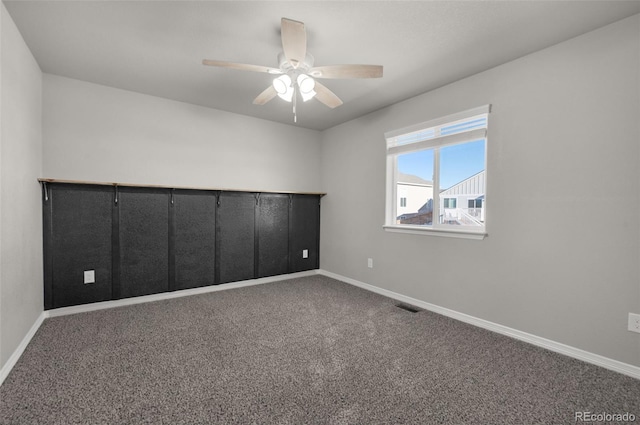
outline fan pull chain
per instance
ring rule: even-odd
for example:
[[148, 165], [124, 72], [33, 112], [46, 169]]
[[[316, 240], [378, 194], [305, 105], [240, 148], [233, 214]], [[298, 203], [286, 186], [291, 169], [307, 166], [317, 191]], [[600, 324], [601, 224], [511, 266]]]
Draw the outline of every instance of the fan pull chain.
[[297, 94], [294, 86], [293, 101], [292, 103], [293, 107], [294, 123], [297, 123], [297, 113], [296, 109], [297, 101]]

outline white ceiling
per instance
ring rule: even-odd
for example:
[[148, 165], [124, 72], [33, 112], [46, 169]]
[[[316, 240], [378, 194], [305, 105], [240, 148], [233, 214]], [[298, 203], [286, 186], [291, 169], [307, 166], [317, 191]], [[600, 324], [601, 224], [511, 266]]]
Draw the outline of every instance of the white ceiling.
[[282, 1], [3, 1], [43, 72], [289, 124], [293, 124], [291, 105], [277, 98], [263, 106], [252, 105], [253, 99], [271, 83], [272, 75], [202, 66], [204, 58], [278, 67], [276, 57], [281, 50], [280, 19], [285, 17], [304, 22], [307, 30], [308, 48], [318, 66], [347, 63], [384, 65], [384, 78], [368, 80], [323, 80], [345, 103], [332, 111], [314, 99], [298, 106], [298, 126], [321, 130], [455, 81], [640, 12], [640, 1]]

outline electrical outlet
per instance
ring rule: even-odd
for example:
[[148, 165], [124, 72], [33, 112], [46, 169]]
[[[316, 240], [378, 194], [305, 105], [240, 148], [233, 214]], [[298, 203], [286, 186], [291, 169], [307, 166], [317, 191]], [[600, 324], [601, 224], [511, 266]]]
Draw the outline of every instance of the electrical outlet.
[[95, 270], [88, 270], [84, 271], [84, 284], [90, 284], [95, 283]]
[[308, 258], [308, 249], [304, 249], [302, 253], [302, 257], [305, 259]]
[[367, 260], [367, 264], [368, 268], [373, 268], [373, 260], [372, 258], [368, 258]]
[[628, 330], [634, 332], [640, 333], [640, 314], [637, 314], [629, 313], [628, 322]]

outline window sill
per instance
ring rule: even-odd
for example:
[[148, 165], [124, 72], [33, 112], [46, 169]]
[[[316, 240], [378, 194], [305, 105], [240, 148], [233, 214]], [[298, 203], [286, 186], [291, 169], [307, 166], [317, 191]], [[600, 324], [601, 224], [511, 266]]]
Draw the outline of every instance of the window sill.
[[482, 240], [489, 235], [484, 232], [465, 230], [440, 229], [428, 228], [422, 226], [400, 225], [402, 226], [394, 225], [384, 225], [383, 227], [385, 231], [391, 232], [402, 233], [426, 235], [432, 236], [456, 238], [478, 240]]

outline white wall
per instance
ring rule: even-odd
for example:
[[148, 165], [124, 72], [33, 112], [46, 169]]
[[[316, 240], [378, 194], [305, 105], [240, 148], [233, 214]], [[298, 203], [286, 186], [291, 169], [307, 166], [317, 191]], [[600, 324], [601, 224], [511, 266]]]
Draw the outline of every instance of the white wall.
[[[321, 232], [321, 268], [350, 278], [640, 367], [640, 335], [626, 331], [628, 312], [640, 313], [640, 275], [639, 271], [640, 213], [640, 129], [640, 19], [638, 15], [325, 131], [322, 136], [322, 156], [323, 198]], [[382, 228], [385, 208], [385, 141], [382, 133], [489, 103], [493, 105], [489, 126], [487, 183], [487, 240], [477, 241], [385, 232]], [[367, 257], [373, 257], [375, 269], [367, 269]]]
[[44, 177], [61, 179], [237, 189], [284, 191], [320, 191], [320, 136], [319, 132], [132, 92], [107, 87], [52, 75], [44, 74], [43, 102], [44, 160]]
[[43, 310], [42, 234], [41, 191], [37, 181], [42, 169], [42, 136], [41, 113], [42, 73], [5, 8], [1, 4], [0, 15], [1, 24], [0, 109], [0, 324], [0, 369], [4, 366]]

